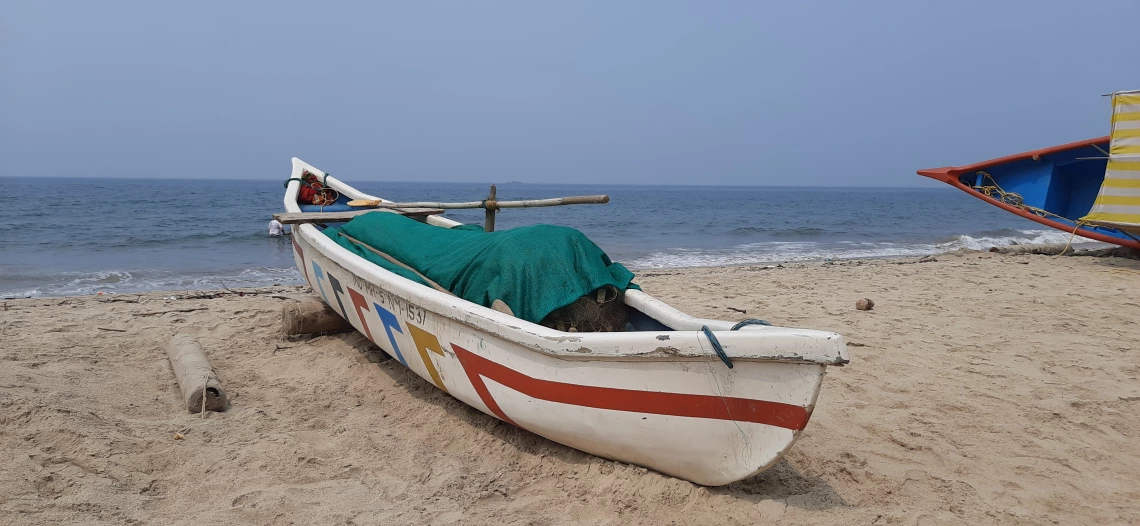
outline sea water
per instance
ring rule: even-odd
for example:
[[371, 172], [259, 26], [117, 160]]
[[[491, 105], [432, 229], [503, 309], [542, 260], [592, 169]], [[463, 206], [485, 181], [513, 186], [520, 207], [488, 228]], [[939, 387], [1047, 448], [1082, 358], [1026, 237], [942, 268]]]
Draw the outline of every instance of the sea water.
[[[499, 200], [543, 198], [570, 195], [609, 194], [610, 204], [504, 210], [496, 217], [497, 230], [538, 223], [566, 225], [583, 231], [616, 261], [640, 269], [935, 254], [960, 248], [978, 249], [1018, 243], [1065, 243], [1070, 235], [1015, 216], [950, 188], [908, 189], [884, 188], [813, 188], [730, 186], [551, 185], [506, 183], [497, 185]], [[0, 206], [0, 296], [4, 298], [254, 286], [301, 283], [289, 238], [268, 236], [267, 224], [272, 214], [283, 210], [282, 180], [228, 180], [3, 178], [9, 194]], [[453, 183], [358, 182], [358, 190], [398, 201], [471, 201], [485, 198], [489, 184]], [[483, 210], [460, 210], [446, 215], [460, 222], [483, 223]]]

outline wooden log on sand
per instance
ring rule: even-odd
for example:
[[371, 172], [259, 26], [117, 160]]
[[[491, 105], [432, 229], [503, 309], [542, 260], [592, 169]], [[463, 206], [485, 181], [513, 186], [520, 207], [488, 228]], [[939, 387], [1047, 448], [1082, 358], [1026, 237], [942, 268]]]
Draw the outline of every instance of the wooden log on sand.
[[285, 336], [329, 332], [336, 332], [353, 330], [352, 325], [323, 302], [315, 300], [288, 303], [282, 307], [282, 330]]
[[180, 387], [183, 399], [190, 413], [197, 413], [205, 410], [214, 411], [225, 411], [228, 406], [228, 398], [196, 338], [186, 334], [175, 334], [167, 350], [169, 359]]
[[1030, 254], [1055, 256], [1063, 254], [1070, 256], [1111, 257], [1117, 257], [1131, 259], [1140, 259], [1140, 252], [1126, 247], [1113, 247], [1097, 249], [1089, 249], [1077, 250], [1066, 244], [1036, 244], [1032, 245], [1018, 245], [989, 248], [990, 252], [1005, 254]]
[[1004, 254], [1026, 254], [1049, 255], [1059, 255], [1063, 253], [1071, 253], [1075, 250], [1068, 244], [1030, 244], [1026, 245], [1013, 245], [1009, 246], [993, 247], [988, 250], [992, 252]]

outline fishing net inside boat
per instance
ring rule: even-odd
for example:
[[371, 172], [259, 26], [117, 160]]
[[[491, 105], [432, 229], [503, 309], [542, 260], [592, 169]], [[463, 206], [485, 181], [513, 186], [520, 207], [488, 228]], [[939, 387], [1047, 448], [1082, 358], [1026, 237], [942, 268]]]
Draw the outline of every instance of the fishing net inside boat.
[[[325, 229], [325, 235], [342, 247], [385, 269], [415, 282], [427, 285], [423, 278], [429, 279], [456, 296], [491, 309], [496, 300], [505, 304], [514, 316], [532, 323], [541, 323], [556, 311], [561, 311], [550, 323], [578, 331], [623, 330], [625, 325], [623, 296], [617, 291], [638, 287], [632, 282], [634, 275], [621, 264], [611, 261], [604, 251], [579, 231], [565, 227], [540, 224], [487, 233], [478, 228], [446, 228], [423, 223], [393, 213], [373, 212], [358, 216], [339, 229]], [[401, 263], [396, 265], [373, 250]]]
[[606, 285], [587, 295], [580, 297], [571, 304], [553, 311], [542, 320], [541, 325], [561, 331], [576, 332], [617, 332], [626, 330], [628, 322], [628, 314], [624, 300], [624, 291], [610, 285]]

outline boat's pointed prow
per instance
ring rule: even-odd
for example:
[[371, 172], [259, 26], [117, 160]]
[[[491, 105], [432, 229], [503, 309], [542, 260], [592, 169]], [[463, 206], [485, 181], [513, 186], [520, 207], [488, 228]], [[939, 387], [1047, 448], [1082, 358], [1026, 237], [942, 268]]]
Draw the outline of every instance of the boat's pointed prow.
[[916, 172], [920, 175], [944, 182], [947, 182], [951, 177], [950, 172], [954, 169], [951, 167], [943, 167], [941, 168], [936, 168], [919, 170]]
[[[1134, 235], [1119, 225], [1095, 221], [1098, 217], [1087, 217], [1094, 204], [1104, 204], [1102, 183], [1112, 187], [1122, 185], [1111, 177], [1106, 178], [1106, 166], [1109, 161], [1109, 137], [1099, 137], [1016, 154], [963, 166], [952, 166], [917, 170], [916, 174], [945, 183], [1001, 209], [1040, 224], [1092, 240], [1140, 249], [1140, 236]], [[1110, 198], [1114, 210], [1120, 210], [1119, 203], [1124, 201], [1114, 193]], [[1124, 199], [1131, 199], [1133, 191], [1129, 186], [1122, 193]], [[1140, 218], [1140, 212], [1133, 217]]]

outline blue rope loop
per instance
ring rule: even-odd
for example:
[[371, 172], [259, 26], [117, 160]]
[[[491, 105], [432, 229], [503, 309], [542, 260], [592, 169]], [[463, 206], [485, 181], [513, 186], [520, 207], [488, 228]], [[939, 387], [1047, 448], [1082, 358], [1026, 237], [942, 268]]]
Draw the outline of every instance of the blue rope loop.
[[743, 327], [751, 325], [755, 325], [772, 326], [772, 324], [764, 320], [758, 319], [746, 319], [734, 325], [730, 330], [734, 331], [738, 330]]
[[707, 337], [712, 345], [714, 350], [723, 363], [731, 370], [734, 366], [721, 345], [713, 333], [708, 327], [707, 325], [703, 325], [701, 330]]
[[304, 184], [304, 181], [300, 178], [290, 178], [286, 180], [285, 181], [283, 186], [287, 188], [290, 181], [297, 181], [302, 184]]

